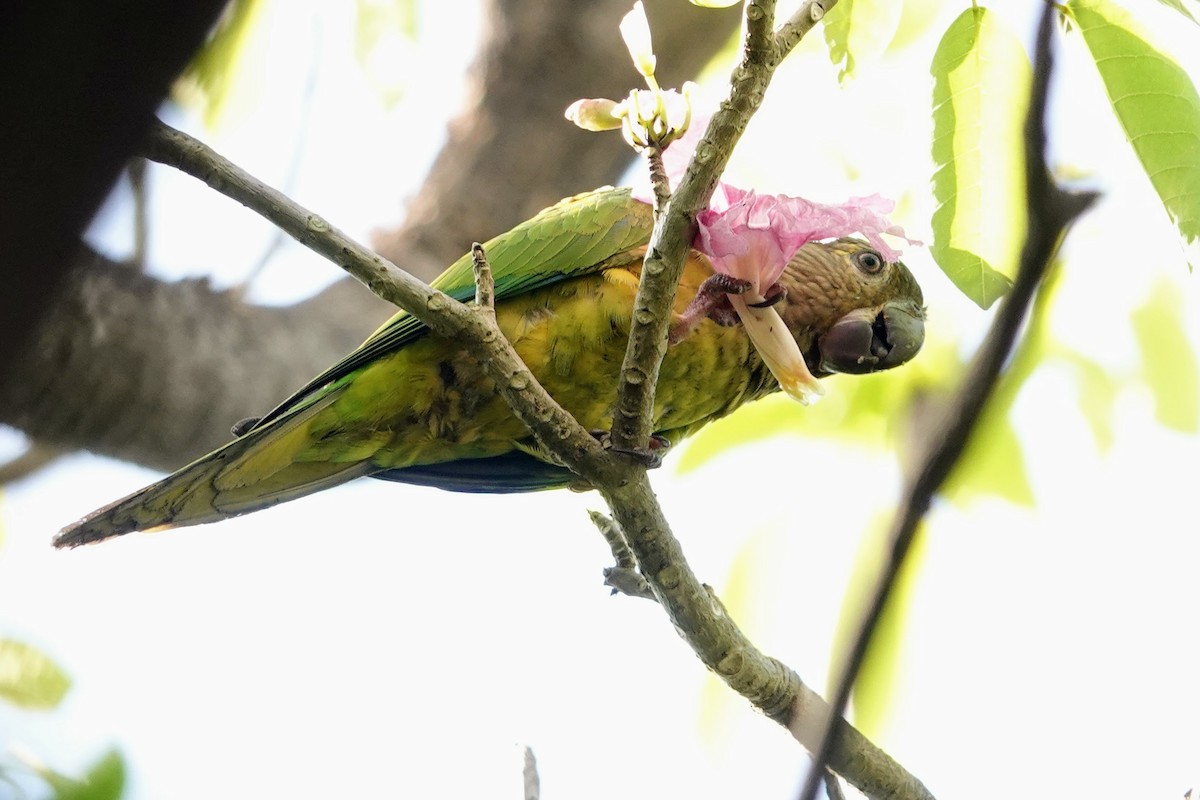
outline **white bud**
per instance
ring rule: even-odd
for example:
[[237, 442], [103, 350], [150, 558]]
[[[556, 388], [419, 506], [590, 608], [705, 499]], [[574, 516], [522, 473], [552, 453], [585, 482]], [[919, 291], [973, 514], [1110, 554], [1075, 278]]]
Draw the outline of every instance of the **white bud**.
[[651, 34], [643, 3], [639, 0], [634, 5], [632, 10], [625, 15], [620, 24], [620, 31], [635, 66], [642, 75], [647, 78], [652, 78], [655, 72], [656, 62], [652, 47]]

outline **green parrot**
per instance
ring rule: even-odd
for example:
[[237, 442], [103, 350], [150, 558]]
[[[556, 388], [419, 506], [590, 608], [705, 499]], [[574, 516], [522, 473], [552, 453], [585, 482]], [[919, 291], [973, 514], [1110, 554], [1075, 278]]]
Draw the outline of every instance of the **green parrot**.
[[[233, 441], [161, 480], [87, 516], [59, 533], [56, 546], [75, 546], [130, 532], [206, 523], [254, 511], [366, 476], [468, 492], [517, 492], [569, 486], [579, 479], [540, 448], [512, 413], [471, 353], [432, 332], [413, 316], [401, 310], [355, 350], [262, 417], [242, 424]], [[624, 189], [605, 188], [564, 200], [484, 245], [494, 275], [497, 318], [502, 331], [545, 388], [588, 430], [608, 431], [643, 258], [653, 224], [651, 208]], [[796, 341], [813, 376], [889, 369], [910, 360], [922, 344], [924, 311], [920, 287], [903, 263], [888, 263], [864, 241], [845, 239], [802, 246], [768, 295]], [[692, 249], [685, 264], [653, 410], [657, 443], [673, 442], [779, 387], [728, 304], [728, 293], [745, 290], [745, 282], [715, 273], [709, 258]], [[432, 284], [464, 303], [475, 296], [470, 253], [457, 261]]]

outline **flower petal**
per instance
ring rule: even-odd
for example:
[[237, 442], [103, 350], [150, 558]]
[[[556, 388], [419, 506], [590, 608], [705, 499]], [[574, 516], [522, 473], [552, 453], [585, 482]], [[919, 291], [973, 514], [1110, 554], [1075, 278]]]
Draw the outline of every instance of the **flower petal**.
[[745, 329], [763, 360], [786, 393], [803, 404], [808, 405], [823, 394], [823, 388], [816, 378], [811, 374], [794, 338], [774, 307], [754, 308], [747, 305], [743, 297], [731, 295], [730, 301], [743, 323]]

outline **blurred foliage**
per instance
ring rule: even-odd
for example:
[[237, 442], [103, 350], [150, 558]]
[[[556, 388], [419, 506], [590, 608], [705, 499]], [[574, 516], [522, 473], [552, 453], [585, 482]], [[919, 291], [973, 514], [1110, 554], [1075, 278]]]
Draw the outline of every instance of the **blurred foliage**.
[[836, 65], [840, 65], [839, 82], [852, 77], [857, 66], [873, 63], [883, 54], [895, 36], [901, 20], [903, 4], [889, 0], [841, 0], [838, 4], [826, 14], [823, 20], [823, 29], [831, 60]]
[[1171, 59], [1153, 47], [1134, 30], [1131, 16], [1107, 0], [1071, 0], [1067, 8], [1091, 54], [1105, 86], [1114, 112], [1154, 188], [1188, 248], [1200, 247], [1200, 148], [1200, 96], [1186, 72]]
[[[71, 678], [49, 656], [33, 646], [7, 638], [0, 638], [0, 699], [20, 708], [35, 710], [50, 710], [59, 705], [71, 687]], [[71, 778], [25, 757], [21, 758], [24, 768], [36, 775], [50, 787], [52, 800], [118, 800], [123, 792], [125, 780], [125, 764], [119, 753], [114, 750], [102, 757], [80, 778]], [[27, 796], [13, 769], [0, 766], [0, 781], [9, 785], [16, 797]], [[0, 544], [3, 544], [3, 526], [0, 524]]]
[[0, 639], [0, 698], [19, 707], [31, 709], [50, 709], [56, 707], [70, 689], [71, 681], [65, 672], [48, 656], [33, 646], [10, 639]]
[[[900, 678], [906, 623], [926, 550], [926, 536], [922, 527], [918, 532], [873, 634], [853, 692], [854, 724], [870, 738], [878, 740], [891, 711], [893, 697]], [[826, 697], [834, 693], [850, 648], [855, 639], [889, 552], [888, 539], [892, 520], [890, 514], [880, 513], [871, 524], [868, 534], [863, 537], [844, 596], [836, 627]]]
[[888, 52], [894, 52], [902, 49], [912, 44], [926, 33], [937, 18], [943, 6], [942, 0], [905, 0], [897, 5], [901, 6], [901, 14], [899, 22], [888, 48]]
[[1191, 348], [1183, 316], [1183, 304], [1174, 288], [1167, 281], [1160, 281], [1145, 302], [1132, 313], [1132, 324], [1141, 355], [1142, 369], [1140, 377], [1154, 395], [1156, 419], [1165, 426], [1185, 433], [1196, 433], [1200, 426], [1200, 377], [1195, 354]]
[[36, 773], [53, 789], [52, 800], [119, 800], [124, 791], [126, 772], [124, 760], [118, 751], [111, 750], [94, 763], [81, 778], [72, 778], [43, 767], [37, 768]]
[[362, 70], [383, 103], [389, 107], [401, 99], [416, 65], [412, 62], [420, 30], [419, 0], [356, 0], [355, 56]]
[[[174, 94], [177, 102], [200, 110], [208, 127], [214, 130], [228, 120], [234, 109], [250, 107], [259, 90], [259, 78], [267, 52], [265, 44], [277, 15], [293, 13], [287, 4], [265, 0], [231, 0], [218, 24], [175, 85]], [[390, 106], [399, 100], [416, 69], [413, 63], [420, 27], [419, 0], [356, 0], [354, 5], [353, 54], [363, 74], [382, 103]]]
[[[760, 641], [760, 632], [769, 629], [771, 615], [777, 608], [778, 587], [789, 580], [789, 564], [777, 556], [790, 531], [782, 516], [766, 523], [752, 532], [736, 553], [720, 588], [720, 599], [728, 615], [737, 621], [751, 641]], [[723, 680], [710, 671], [704, 680], [698, 711], [699, 734], [714, 748], [725, 747], [725, 739], [733, 728], [732, 719], [743, 706], [743, 701], [731, 692]]]
[[[1162, 282], [1131, 318], [1142, 356], [1140, 368], [1129, 373], [1117, 373], [1055, 338], [1050, 327], [1051, 309], [1061, 284], [1061, 266], [1050, 270], [1032, 309], [1026, 331], [1001, 378], [974, 437], [943, 490], [943, 496], [961, 506], [981, 497], [994, 497], [1021, 505], [1032, 505], [1035, 498], [1010, 412], [1022, 388], [1040, 369], [1059, 369], [1075, 383], [1077, 408], [1102, 452], [1112, 446], [1115, 402], [1124, 389], [1147, 387], [1155, 398], [1157, 419], [1165, 426], [1185, 432], [1200, 431], [1200, 367], [1186, 331], [1182, 304], [1169, 283]], [[928, 341], [919, 356], [902, 369], [873, 375], [826, 379], [837, 387], [818, 403], [806, 408], [779, 396], [764, 399], [706, 427], [689, 442], [677, 462], [680, 472], [692, 470], [731, 448], [779, 434], [830, 438], [893, 450], [904, 464], [914, 456], [918, 442], [937, 434], [940, 413], [967, 371], [967, 363], [950, 342], [935, 338]]]
[[1025, 232], [1023, 124], [1032, 71], [1021, 41], [1002, 25], [997, 16], [983, 7], [972, 7], [963, 12], [946, 31], [933, 57], [931, 72], [934, 78], [932, 152], [936, 170], [933, 177], [933, 193], [937, 206], [931, 222], [934, 236], [931, 252], [937, 263], [957, 287], [984, 309], [1009, 290]]
[[1194, 23], [1198, 22], [1196, 18], [1186, 6], [1183, 0], [1158, 0], [1159, 3], [1178, 12]]
[[174, 91], [176, 98], [184, 104], [202, 109], [205, 122], [210, 129], [216, 129], [229, 108], [235, 85], [244, 87], [255, 70], [246, 69], [245, 60], [254, 48], [256, 30], [260, 28], [266, 0], [231, 0], [214, 30], [177, 82]]

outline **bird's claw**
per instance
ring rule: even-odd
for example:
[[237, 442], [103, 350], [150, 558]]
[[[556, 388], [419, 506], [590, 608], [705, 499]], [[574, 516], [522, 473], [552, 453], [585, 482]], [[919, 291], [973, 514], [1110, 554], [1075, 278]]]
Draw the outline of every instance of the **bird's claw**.
[[[743, 295], [754, 287], [751, 282], [721, 273], [716, 273], [702, 282], [695, 295], [688, 305], [672, 324], [669, 333], [669, 343], [674, 344], [684, 339], [706, 318], [723, 327], [732, 327], [741, 323], [740, 317], [729, 302], [728, 295]], [[757, 309], [775, 305], [786, 298], [787, 292], [778, 282], [767, 289], [764, 300], [746, 304]]]
[[653, 433], [646, 448], [622, 448], [613, 446], [610, 431], [594, 430], [590, 433], [601, 445], [603, 449], [629, 456], [648, 469], [658, 468], [662, 463], [664, 454], [671, 446], [670, 441], [664, 437]]
[[787, 293], [786, 288], [776, 283], [767, 289], [764, 300], [753, 303], [747, 303], [747, 306], [754, 308], [766, 308], [777, 304], [786, 299]]

